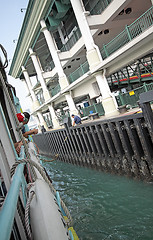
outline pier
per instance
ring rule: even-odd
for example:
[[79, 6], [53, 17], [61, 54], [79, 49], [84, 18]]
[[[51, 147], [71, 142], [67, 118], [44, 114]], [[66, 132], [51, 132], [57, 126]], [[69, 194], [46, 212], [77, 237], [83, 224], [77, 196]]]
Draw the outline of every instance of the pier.
[[143, 112], [131, 114], [126, 112], [118, 117], [107, 119], [100, 119], [88, 122], [75, 127], [69, 127], [65, 124], [65, 128], [51, 131], [40, 134], [34, 136], [34, 142], [38, 145], [41, 154], [52, 157], [58, 154], [58, 159], [61, 161], [82, 166], [96, 169], [107, 172], [129, 176], [140, 179], [150, 181], [153, 179], [152, 175], [153, 171], [153, 128], [153, 116], [150, 103], [153, 99], [153, 91], [149, 91], [149, 92], [141, 94], [139, 103]]

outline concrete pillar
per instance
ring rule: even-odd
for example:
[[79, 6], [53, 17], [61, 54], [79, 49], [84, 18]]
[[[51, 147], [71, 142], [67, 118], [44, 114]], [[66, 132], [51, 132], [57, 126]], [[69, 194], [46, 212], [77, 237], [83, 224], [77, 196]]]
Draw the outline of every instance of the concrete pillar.
[[43, 116], [41, 112], [37, 112], [37, 114], [39, 121], [40, 126], [39, 127], [41, 130], [41, 126], [44, 125], [45, 129], [48, 130], [48, 128], [46, 122], [44, 120]]
[[66, 93], [65, 96], [65, 97], [67, 101], [70, 112], [70, 115], [74, 114], [75, 115], [79, 114], [78, 113], [78, 111], [76, 107], [73, 99], [70, 93]]
[[52, 103], [49, 105], [48, 106], [52, 119], [53, 127], [56, 128], [60, 128], [59, 122], [56, 115], [54, 108]]
[[42, 71], [41, 69], [40, 62], [39, 62], [35, 52], [32, 52], [34, 51], [30, 48], [29, 50], [30, 54], [30, 56], [34, 65], [36, 72], [38, 76], [38, 78], [40, 82], [43, 92], [43, 94], [45, 101], [48, 101], [50, 99], [50, 95], [48, 90], [44, 79], [42, 75]]
[[87, 21], [86, 14], [84, 11], [82, 0], [70, 0], [71, 2], [72, 7], [75, 15], [81, 32], [84, 42], [85, 45], [87, 50], [87, 59], [91, 70], [102, 61], [102, 58], [99, 49], [97, 45], [95, 45], [90, 29]]
[[28, 74], [27, 69], [24, 68], [24, 66], [22, 66], [22, 71], [25, 79], [26, 85], [27, 83], [27, 88], [28, 88], [31, 95], [31, 97], [33, 105], [32, 104], [33, 111], [36, 111], [34, 110], [40, 106], [40, 105], [32, 88], [33, 88], [31, 82], [30, 78]]
[[68, 80], [63, 70], [59, 57], [57, 52], [57, 48], [55, 46], [55, 42], [52, 37], [50, 32], [48, 30], [46, 24], [44, 20], [41, 20], [41, 25], [42, 29], [41, 30], [44, 34], [48, 47], [50, 51], [50, 53], [54, 62], [55, 66], [56, 67], [59, 78], [59, 82], [61, 89], [61, 90], [67, 87], [69, 84]]
[[119, 113], [116, 107], [116, 104], [112, 96], [107, 80], [105, 76], [105, 71], [103, 74], [100, 72], [99, 72], [95, 74], [96, 79], [100, 89], [102, 96], [102, 104], [104, 108], [105, 112], [105, 116], [109, 116], [118, 115]]

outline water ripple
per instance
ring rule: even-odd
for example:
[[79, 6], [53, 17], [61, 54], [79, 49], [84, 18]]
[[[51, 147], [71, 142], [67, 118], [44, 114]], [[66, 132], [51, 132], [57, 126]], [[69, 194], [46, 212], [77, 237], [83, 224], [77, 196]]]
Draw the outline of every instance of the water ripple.
[[46, 169], [53, 182], [54, 187], [59, 191], [62, 198], [69, 209], [74, 221], [74, 227], [78, 234], [80, 240], [153, 240], [153, 185], [132, 180], [124, 177], [107, 174], [84, 168], [79, 167], [64, 163], [59, 162], [55, 162], [51, 164], [45, 164]]

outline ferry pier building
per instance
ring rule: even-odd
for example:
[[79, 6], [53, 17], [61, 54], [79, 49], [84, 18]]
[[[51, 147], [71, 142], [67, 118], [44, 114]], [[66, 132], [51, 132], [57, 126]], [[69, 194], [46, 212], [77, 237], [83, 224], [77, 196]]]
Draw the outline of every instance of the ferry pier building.
[[30, 0], [27, 7], [24, 20], [10, 69], [9, 74], [15, 78], [19, 78], [26, 83], [33, 106], [32, 114], [37, 118], [39, 125], [43, 125], [47, 128], [59, 128], [65, 115], [80, 114], [82, 118], [87, 117], [89, 113], [96, 112], [107, 117], [119, 115], [118, 106], [131, 103], [126, 101], [122, 93], [128, 93], [132, 90], [138, 88], [146, 88], [146, 84], [150, 84], [149, 87], [152, 88], [153, 64], [152, 65], [153, 45], [153, 0], [138, 0]]

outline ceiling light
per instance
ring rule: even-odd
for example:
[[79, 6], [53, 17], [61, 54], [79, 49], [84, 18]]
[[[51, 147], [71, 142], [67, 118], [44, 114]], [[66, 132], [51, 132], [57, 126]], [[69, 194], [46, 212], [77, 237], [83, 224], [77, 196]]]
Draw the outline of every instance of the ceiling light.
[[131, 8], [127, 8], [125, 11], [126, 14], [130, 14], [132, 11], [132, 9]]
[[105, 29], [104, 32], [104, 34], [108, 34], [109, 33], [109, 29]]

